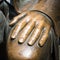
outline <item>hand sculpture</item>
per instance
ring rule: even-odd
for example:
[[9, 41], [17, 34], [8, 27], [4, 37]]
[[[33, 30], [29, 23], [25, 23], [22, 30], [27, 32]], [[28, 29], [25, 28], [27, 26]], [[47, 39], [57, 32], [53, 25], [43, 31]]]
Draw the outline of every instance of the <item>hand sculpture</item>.
[[[52, 42], [54, 38], [50, 37], [53, 35], [54, 37], [54, 33], [53, 33], [51, 25], [48, 18], [45, 16], [44, 15], [44, 14], [34, 11], [31, 11], [26, 13], [25, 12], [22, 14], [21, 14], [14, 18], [14, 19], [10, 24], [11, 26], [15, 24], [17, 22], [17, 20], [18, 22], [12, 29], [9, 36], [7, 43], [7, 51], [9, 60], [48, 60], [46, 59], [50, 60], [48, 59], [52, 60], [51, 59], [47, 57], [50, 57], [51, 50], [50, 52], [51, 48], [50, 49], [51, 45], [51, 41]], [[21, 18], [21, 20], [19, 19]], [[19, 22], [18, 20], [20, 20]], [[45, 42], [45, 46], [44, 44]], [[31, 46], [32, 45], [34, 46]], [[44, 47], [41, 47], [42, 46]]]
[[[32, 45], [36, 42], [40, 35], [41, 37], [38, 43], [40, 46], [43, 46], [46, 41], [48, 37], [48, 35], [50, 31], [51, 27], [51, 23], [49, 22], [47, 18], [45, 18], [45, 16], [41, 13], [34, 11], [27, 11], [29, 12], [24, 12], [21, 14], [15, 17], [14, 18], [10, 23], [10, 26], [15, 24], [17, 21], [17, 23], [14, 27], [12, 32], [11, 37], [13, 40], [19, 35], [18, 39], [18, 43], [24, 43], [28, 37], [30, 35], [31, 35], [28, 42], [28, 45]], [[43, 32], [43, 33], [42, 34], [42, 32]]]

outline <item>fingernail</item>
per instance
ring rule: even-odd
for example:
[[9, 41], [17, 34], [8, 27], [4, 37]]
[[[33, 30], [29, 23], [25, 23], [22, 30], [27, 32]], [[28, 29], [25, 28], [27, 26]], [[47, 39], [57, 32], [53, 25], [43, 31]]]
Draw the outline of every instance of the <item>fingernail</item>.
[[18, 43], [21, 44], [25, 41], [24, 40], [22, 37], [19, 41], [18, 39]]
[[10, 37], [13, 39], [15, 39], [15, 35], [14, 35]]
[[41, 42], [38, 43], [40, 47], [43, 47], [44, 44]]
[[30, 42], [26, 43], [30, 46], [34, 45]]

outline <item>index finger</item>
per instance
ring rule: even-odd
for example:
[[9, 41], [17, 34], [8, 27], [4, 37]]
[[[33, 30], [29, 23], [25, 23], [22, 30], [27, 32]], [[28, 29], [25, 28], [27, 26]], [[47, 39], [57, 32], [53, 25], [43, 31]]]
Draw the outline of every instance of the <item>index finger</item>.
[[24, 12], [15, 17], [13, 19], [9, 24], [11, 27], [13, 25], [20, 19], [24, 16], [25, 16], [27, 12]]

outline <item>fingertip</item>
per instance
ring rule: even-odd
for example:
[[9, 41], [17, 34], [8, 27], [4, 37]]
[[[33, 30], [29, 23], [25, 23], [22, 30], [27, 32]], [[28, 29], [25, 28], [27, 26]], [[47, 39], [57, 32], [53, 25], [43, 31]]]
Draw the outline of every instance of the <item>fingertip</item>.
[[33, 44], [29, 42], [27, 44], [30, 46], [34, 45]]
[[15, 23], [16, 22], [12, 21], [9, 23], [9, 26], [13, 26]]
[[12, 34], [11, 39], [15, 39], [15, 36], [13, 35]]
[[43, 47], [44, 44], [41, 42], [40, 42], [37, 44], [41, 47]]
[[18, 39], [18, 43], [21, 44], [25, 41], [24, 40], [22, 37], [19, 41]]

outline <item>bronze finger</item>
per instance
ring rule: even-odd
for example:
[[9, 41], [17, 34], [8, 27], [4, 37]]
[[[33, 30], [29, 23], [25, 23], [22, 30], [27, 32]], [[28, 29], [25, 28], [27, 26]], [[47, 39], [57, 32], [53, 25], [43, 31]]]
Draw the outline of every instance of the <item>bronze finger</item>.
[[30, 39], [28, 43], [29, 45], [33, 45], [37, 40], [40, 35], [41, 31], [43, 27], [44, 23], [42, 20], [37, 27], [36, 25], [36, 28], [35, 28], [33, 33], [32, 34]]
[[24, 13], [17, 15], [19, 16], [14, 17], [13, 19], [9, 24], [10, 26], [14, 25], [17, 21], [25, 15], [26, 15], [26, 12], [22, 12]]
[[39, 45], [42, 46], [44, 45], [47, 40], [47, 39], [49, 35], [50, 29], [52, 27], [49, 26], [47, 27], [46, 27], [44, 32], [39, 42]]
[[34, 21], [30, 21], [27, 25], [22, 31], [22, 32], [19, 36], [18, 41], [19, 43], [23, 43], [26, 39], [34, 27], [35, 22]]
[[16, 37], [19, 32], [30, 20], [29, 16], [26, 16], [25, 18], [17, 23], [16, 26], [13, 31], [11, 37], [12, 39], [16, 38]]

